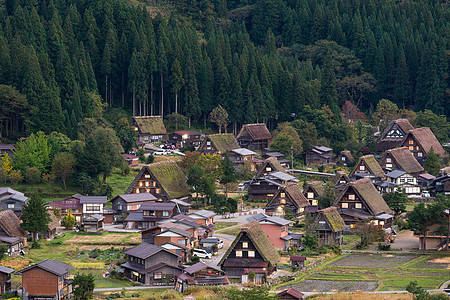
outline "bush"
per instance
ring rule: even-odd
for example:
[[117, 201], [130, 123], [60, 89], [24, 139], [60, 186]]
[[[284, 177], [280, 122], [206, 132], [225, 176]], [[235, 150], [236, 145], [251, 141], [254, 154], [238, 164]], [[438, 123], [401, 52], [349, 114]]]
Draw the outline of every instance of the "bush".
[[154, 161], [155, 157], [151, 154], [147, 157], [147, 164], [152, 164]]
[[76, 225], [76, 221], [73, 215], [72, 215], [70, 211], [62, 220], [61, 225], [65, 227], [66, 230], [70, 230]]
[[193, 152], [195, 151], [195, 147], [192, 145], [188, 145], [190, 146], [187, 146], [180, 148], [180, 152], [184, 153], [188, 151]]
[[35, 184], [40, 182], [41, 180], [41, 173], [38, 168], [32, 167], [26, 169], [25, 176], [26, 182], [32, 185], [36, 185]]
[[8, 248], [7, 246], [2, 244], [1, 246], [0, 244], [0, 260], [2, 260], [5, 256], [6, 252], [7, 254]]
[[387, 244], [384, 244], [378, 243], [377, 250], [382, 251], [387, 251], [391, 250], [391, 245]]
[[33, 241], [31, 247], [31, 249], [41, 249], [41, 244], [37, 241]]

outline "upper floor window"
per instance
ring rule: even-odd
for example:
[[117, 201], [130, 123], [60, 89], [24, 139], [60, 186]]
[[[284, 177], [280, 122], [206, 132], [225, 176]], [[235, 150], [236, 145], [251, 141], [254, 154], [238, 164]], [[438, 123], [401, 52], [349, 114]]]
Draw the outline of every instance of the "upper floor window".
[[314, 193], [310, 192], [307, 193], [307, 198], [310, 199], [314, 198]]
[[355, 195], [353, 194], [349, 194], [348, 197], [349, 200], [355, 200]]
[[242, 257], [242, 251], [236, 251], [236, 257]]
[[284, 198], [285, 197], [285, 193], [283, 192], [281, 192], [280, 195], [280, 197]]
[[243, 242], [242, 244], [242, 248], [248, 248], [248, 242]]
[[361, 209], [362, 208], [362, 204], [360, 203], [355, 203], [355, 208], [357, 209]]
[[151, 177], [151, 176], [147, 174], [148, 175], [143, 175], [145, 176], [143, 177], [147, 179]]
[[8, 209], [14, 209], [15, 206], [14, 203], [8, 203], [7, 206]]
[[359, 168], [359, 170], [364, 171], [365, 170], [365, 166], [363, 165], [362, 164]]
[[413, 145], [414, 143], [414, 141], [412, 140], [410, 140], [408, 141], [409, 145]]
[[255, 257], [255, 251], [248, 251], [248, 257]]
[[165, 217], [169, 216], [169, 211], [163, 211], [163, 216]]
[[348, 203], [343, 202], [342, 204], [341, 202], [341, 207], [344, 208], [348, 208]]
[[386, 158], [386, 162], [389, 163], [392, 161], [391, 158], [387, 157], [389, 158]]
[[269, 172], [272, 170], [271, 167], [266, 167], [266, 171]]
[[96, 212], [100, 211], [100, 207], [99, 205], [87, 204], [86, 205], [86, 211]]

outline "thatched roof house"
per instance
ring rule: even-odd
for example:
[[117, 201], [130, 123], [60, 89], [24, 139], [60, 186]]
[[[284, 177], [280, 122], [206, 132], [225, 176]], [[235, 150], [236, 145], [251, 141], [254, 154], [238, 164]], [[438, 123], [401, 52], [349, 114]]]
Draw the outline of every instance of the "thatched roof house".
[[423, 127], [409, 131], [402, 141], [401, 146], [406, 147], [410, 150], [419, 162], [419, 163], [423, 164], [429, 152], [433, 149], [434, 153], [438, 154], [441, 158], [447, 156], [447, 155], [441, 144], [439, 142], [434, 134], [429, 127]]
[[394, 121], [385, 129], [376, 143], [376, 147], [378, 152], [382, 152], [399, 146], [402, 142], [403, 139], [409, 131], [414, 129], [414, 128], [407, 119], [398, 119]]
[[163, 118], [160, 116], [135, 116], [132, 121], [132, 125], [136, 128], [139, 134], [139, 141], [144, 143], [157, 142], [162, 140], [166, 138], [167, 132], [163, 122]]
[[350, 174], [350, 177], [358, 173], [367, 173], [372, 175], [376, 177], [383, 178], [385, 174], [383, 170], [378, 162], [373, 155], [367, 155], [360, 157], [358, 162]]
[[255, 124], [245, 124], [242, 128], [237, 136], [238, 144], [243, 148], [247, 148], [253, 150], [262, 150], [268, 147], [272, 140], [272, 137], [265, 123], [257, 123]]
[[380, 165], [384, 168], [388, 170], [393, 170], [398, 169], [403, 170], [408, 173], [414, 175], [418, 175], [425, 170], [416, 159], [412, 153], [405, 147], [401, 147], [387, 150], [380, 162]]
[[208, 135], [200, 146], [198, 151], [205, 153], [224, 155], [227, 152], [233, 149], [242, 148], [238, 145], [237, 141], [232, 134], [214, 134], [212, 135]]

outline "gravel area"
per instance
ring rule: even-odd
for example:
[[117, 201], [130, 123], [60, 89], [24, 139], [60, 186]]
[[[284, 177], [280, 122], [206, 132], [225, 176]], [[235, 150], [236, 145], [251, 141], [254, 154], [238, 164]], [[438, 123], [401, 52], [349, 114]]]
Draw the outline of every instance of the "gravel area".
[[377, 287], [377, 282], [371, 281], [340, 281], [318, 280], [305, 280], [305, 281], [295, 284], [287, 286], [283, 286], [282, 289], [293, 288], [300, 291], [305, 291], [310, 292], [314, 291], [323, 292], [329, 292], [336, 291], [343, 292], [366, 291], [374, 291]]
[[349, 267], [372, 268], [386, 268], [395, 267], [405, 263], [412, 260], [418, 256], [393, 255], [381, 255], [375, 254], [371, 255], [363, 254], [365, 255], [351, 254], [333, 263], [328, 265], [329, 266]]

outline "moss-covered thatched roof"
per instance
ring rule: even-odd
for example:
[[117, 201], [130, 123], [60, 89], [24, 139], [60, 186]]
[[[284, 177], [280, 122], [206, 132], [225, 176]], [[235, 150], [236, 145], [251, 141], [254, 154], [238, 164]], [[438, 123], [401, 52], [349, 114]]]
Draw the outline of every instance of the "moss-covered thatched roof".
[[323, 214], [330, 227], [334, 232], [338, 232], [344, 230], [345, 226], [345, 223], [343, 219], [339, 213], [336, 207], [329, 207], [318, 211]]
[[160, 135], [167, 134], [167, 133], [166, 129], [164, 125], [163, 120], [161, 116], [147, 116], [145, 117], [134, 117], [134, 121], [135, 121], [140, 132], [140, 133], [147, 134], [155, 135], [162, 134]]
[[235, 138], [232, 134], [214, 134], [208, 136], [213, 145], [220, 154], [223, 154], [228, 151], [234, 149], [240, 148]]

